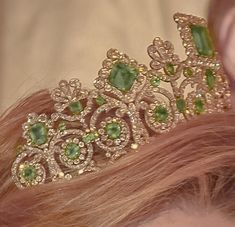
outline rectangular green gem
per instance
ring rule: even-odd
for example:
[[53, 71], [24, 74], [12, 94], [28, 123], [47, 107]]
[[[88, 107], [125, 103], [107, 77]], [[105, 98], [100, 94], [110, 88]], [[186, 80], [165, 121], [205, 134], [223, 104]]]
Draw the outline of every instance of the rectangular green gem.
[[198, 54], [205, 57], [213, 57], [214, 55], [214, 46], [208, 30], [207, 27], [206, 27], [199, 25], [191, 25], [190, 27], [192, 36], [197, 50]]

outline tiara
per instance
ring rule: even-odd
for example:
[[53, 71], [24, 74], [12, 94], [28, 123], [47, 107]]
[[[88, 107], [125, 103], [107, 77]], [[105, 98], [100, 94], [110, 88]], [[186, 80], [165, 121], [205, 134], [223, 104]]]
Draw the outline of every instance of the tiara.
[[16, 157], [11, 169], [13, 180], [18, 188], [22, 188], [64, 179], [69, 180], [82, 174], [103, 169], [115, 160], [133, 150], [137, 151], [139, 146], [147, 143], [151, 136], [167, 132], [173, 128], [180, 122], [191, 119], [199, 115], [226, 111], [231, 107], [230, 98], [230, 90], [217, 53], [207, 28], [207, 23], [204, 19], [190, 15], [175, 13], [174, 19], [178, 25], [178, 29], [186, 51], [186, 59], [182, 61], [174, 52], [173, 44], [156, 37], [147, 50], [151, 60], [149, 68], [115, 49], [110, 49], [107, 53], [107, 58], [103, 61], [102, 66], [94, 83], [95, 88], [89, 90], [82, 88], [78, 79], [73, 79], [69, 81], [62, 80], [57, 88], [51, 91], [51, 97], [54, 102], [54, 112], [49, 116], [43, 113], [30, 113], [22, 127], [24, 143], [18, 146]]

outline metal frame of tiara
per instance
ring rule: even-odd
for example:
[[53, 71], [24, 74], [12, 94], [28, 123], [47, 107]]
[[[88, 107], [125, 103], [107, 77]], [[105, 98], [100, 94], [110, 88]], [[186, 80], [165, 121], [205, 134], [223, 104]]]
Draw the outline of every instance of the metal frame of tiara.
[[83, 89], [78, 79], [73, 79], [69, 81], [62, 80], [57, 88], [51, 92], [51, 97], [55, 103], [54, 107], [55, 112], [48, 116], [43, 113], [38, 114], [34, 113], [29, 114], [27, 122], [23, 124], [23, 137], [26, 142], [18, 147], [18, 153], [12, 167], [12, 176], [17, 187], [22, 188], [61, 179], [70, 179], [86, 172], [101, 170], [112, 161], [127, 153], [130, 149], [137, 150], [138, 146], [146, 143], [151, 135], [167, 132], [183, 120], [188, 120], [200, 114], [225, 111], [230, 108], [230, 93], [227, 81], [207, 29], [207, 24], [205, 20], [194, 16], [176, 13], [174, 18], [177, 23], [187, 56], [185, 60], [180, 61], [179, 56], [175, 54], [173, 46], [170, 42], [155, 38], [153, 42], [148, 48], [148, 53], [151, 58], [150, 69], [113, 48], [109, 50], [96, 79], [94, 83], [95, 89], [89, 90]]

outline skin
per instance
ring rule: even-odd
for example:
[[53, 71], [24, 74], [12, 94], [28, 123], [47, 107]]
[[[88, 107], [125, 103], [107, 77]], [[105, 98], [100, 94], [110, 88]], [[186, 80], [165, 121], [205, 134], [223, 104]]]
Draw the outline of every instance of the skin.
[[185, 212], [181, 210], [177, 210], [171, 211], [168, 213], [163, 214], [162, 216], [142, 225], [139, 226], [142, 227], [154, 227], [158, 226], [165, 227], [234, 227], [234, 223], [232, 220], [230, 221], [224, 217], [224, 216], [219, 213], [215, 212], [205, 213], [199, 212], [197, 213], [193, 211], [191, 213], [189, 208], [189, 211]]

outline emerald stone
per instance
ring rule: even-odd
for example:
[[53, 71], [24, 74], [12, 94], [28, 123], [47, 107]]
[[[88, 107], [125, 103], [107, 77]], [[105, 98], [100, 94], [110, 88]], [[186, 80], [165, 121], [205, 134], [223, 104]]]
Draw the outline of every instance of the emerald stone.
[[214, 46], [208, 30], [207, 27], [206, 27], [199, 25], [191, 25], [190, 27], [192, 36], [198, 53], [200, 56], [209, 57], [213, 57], [214, 53]]
[[116, 122], [111, 122], [113, 123], [108, 123], [106, 126], [106, 133], [110, 139], [116, 139], [120, 137], [121, 133], [121, 128], [120, 124]]
[[88, 144], [96, 140], [98, 137], [97, 133], [91, 132], [92, 133], [88, 133], [84, 135], [82, 139], [84, 143]]
[[21, 175], [25, 180], [29, 182], [35, 180], [36, 176], [37, 176], [37, 172], [36, 168], [32, 165], [25, 165], [21, 171]]
[[164, 69], [165, 73], [169, 75], [174, 75], [175, 73], [175, 69], [173, 64], [171, 63], [167, 63]]
[[66, 130], [66, 126], [65, 122], [60, 122], [58, 126], [60, 132], [61, 131], [62, 132]]
[[180, 98], [179, 97], [176, 101], [176, 105], [178, 110], [179, 110], [180, 113], [184, 113], [186, 110], [186, 103], [184, 99]]
[[127, 65], [123, 63], [118, 63], [114, 64], [112, 69], [108, 78], [109, 83], [114, 87], [123, 92], [125, 92], [129, 91], [137, 78], [138, 74], [138, 71], [135, 69], [131, 68]]
[[66, 147], [64, 153], [66, 156], [67, 157], [72, 160], [74, 160], [78, 158], [80, 154], [80, 149], [79, 145], [78, 145], [75, 143], [69, 143]]
[[34, 145], [38, 145], [38, 146], [46, 143], [47, 142], [48, 134], [48, 129], [45, 124], [46, 123], [44, 123], [39, 122], [34, 124], [30, 127], [29, 132], [29, 134], [31, 141]]
[[195, 108], [195, 113], [198, 114], [202, 113], [204, 110], [204, 103], [202, 99], [200, 98], [196, 98], [194, 102]]
[[150, 81], [150, 82], [152, 86], [157, 87], [160, 85], [160, 81], [161, 81], [159, 77], [157, 76], [153, 76]]
[[83, 109], [82, 105], [80, 101], [75, 101], [77, 102], [73, 102], [69, 104], [69, 109], [73, 114], [77, 114], [81, 113], [81, 112]]
[[106, 103], [106, 101], [102, 96], [98, 96], [96, 99], [97, 106], [98, 105], [100, 106]]
[[166, 107], [159, 105], [161, 106], [156, 106], [154, 110], [154, 115], [155, 121], [162, 123], [166, 122], [167, 119], [169, 115], [168, 111]]
[[184, 68], [184, 75], [187, 77], [191, 77], [193, 74], [193, 69], [189, 67], [185, 67], [187, 68]]
[[206, 80], [209, 90], [212, 90], [214, 88], [216, 80], [216, 78], [213, 71], [210, 69], [206, 69], [205, 76], [206, 74]]

